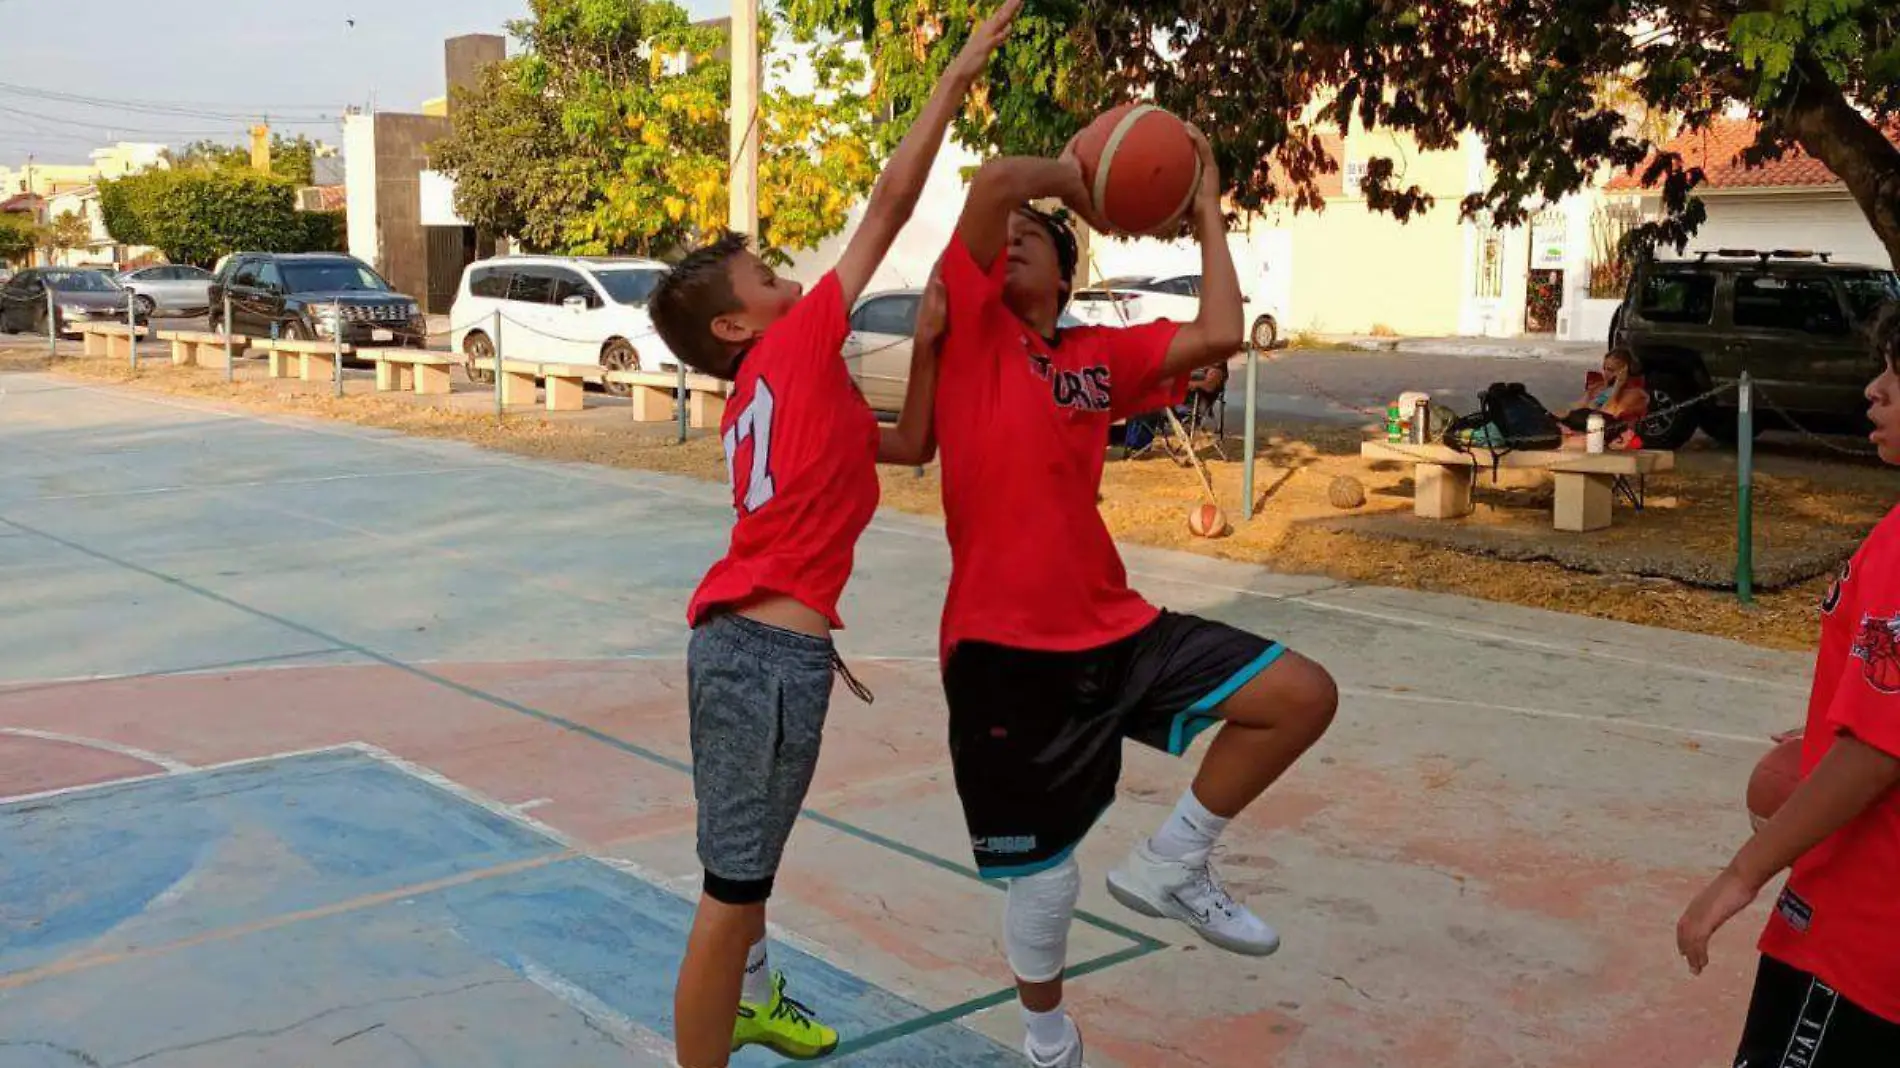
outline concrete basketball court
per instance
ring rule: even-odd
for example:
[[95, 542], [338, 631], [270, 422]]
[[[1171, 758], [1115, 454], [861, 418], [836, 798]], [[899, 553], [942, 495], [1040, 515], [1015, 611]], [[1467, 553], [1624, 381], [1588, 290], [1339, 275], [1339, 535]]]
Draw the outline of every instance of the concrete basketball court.
[[[0, 880], [0, 1068], [82, 1065], [668, 1065], [672, 976], [697, 883], [683, 679], [683, 601], [723, 544], [731, 510], [721, 487], [635, 472], [535, 462], [472, 448], [16, 374], [0, 377]], [[1130, 746], [1121, 799], [1080, 851], [1086, 877], [1069, 997], [1097, 1068], [1145, 1066], [1726, 1066], [1744, 1006], [1761, 904], [1719, 939], [1712, 972], [1692, 981], [1672, 952], [1678, 910], [1747, 832], [1739, 793], [1766, 734], [1800, 719], [1807, 659], [1688, 636], [1451, 598], [1341, 585], [1197, 557], [1130, 549], [1135, 581], [1153, 600], [1273, 634], [1332, 668], [1345, 694], [1333, 734], [1225, 838], [1228, 882], [1284, 931], [1284, 950], [1265, 961], [1232, 957], [1112, 903], [1100, 877], [1173, 804], [1193, 765]], [[774, 900], [777, 964], [846, 1037], [832, 1064], [972, 1068], [1023, 1063], [999, 937], [1001, 890], [974, 877], [947, 766], [934, 649], [948, 554], [934, 523], [886, 513], [863, 540], [840, 648], [878, 698], [867, 708], [838, 687], [821, 768]], [[779, 1063], [754, 1049], [735, 1064]]]

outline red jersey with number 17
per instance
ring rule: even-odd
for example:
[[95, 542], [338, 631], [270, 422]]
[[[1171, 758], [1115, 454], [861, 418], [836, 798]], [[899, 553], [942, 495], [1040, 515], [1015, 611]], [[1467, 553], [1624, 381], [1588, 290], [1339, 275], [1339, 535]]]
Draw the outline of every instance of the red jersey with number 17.
[[737, 515], [728, 552], [704, 577], [689, 606], [688, 621], [696, 627], [712, 610], [769, 595], [788, 596], [825, 616], [833, 628], [842, 628], [836, 606], [852, 570], [855, 545], [876, 511], [880, 490], [876, 472], [879, 426], [841, 357], [849, 325], [840, 283], [829, 273], [743, 355], [721, 424]]
[[[1890, 791], [1796, 862], [1759, 944], [1764, 954], [1818, 977], [1850, 1001], [1881, 1018], [1900, 1024], [1900, 791]], [[1823, 603], [1822, 638], [1810, 702], [1801, 764], [1803, 777], [1810, 775], [1842, 734], [1900, 759], [1900, 509], [1894, 510], [1875, 529], [1841, 573]]]

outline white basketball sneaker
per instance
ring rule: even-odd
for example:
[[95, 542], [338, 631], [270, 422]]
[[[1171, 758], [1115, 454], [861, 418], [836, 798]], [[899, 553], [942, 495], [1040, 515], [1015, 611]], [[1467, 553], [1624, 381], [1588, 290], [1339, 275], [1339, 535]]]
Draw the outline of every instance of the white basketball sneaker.
[[1207, 853], [1195, 854], [1174, 862], [1155, 855], [1145, 840], [1135, 848], [1121, 866], [1107, 875], [1107, 889], [1120, 904], [1145, 915], [1182, 921], [1210, 943], [1235, 953], [1251, 956], [1265, 956], [1274, 953], [1281, 943], [1277, 932], [1245, 906], [1234, 900], [1218, 881]]
[[1029, 1063], [1036, 1068], [1084, 1068], [1084, 1046], [1079, 1030], [1071, 1017], [1067, 1021], [1067, 1042], [1054, 1051], [1039, 1049], [1026, 1036], [1024, 1048]]

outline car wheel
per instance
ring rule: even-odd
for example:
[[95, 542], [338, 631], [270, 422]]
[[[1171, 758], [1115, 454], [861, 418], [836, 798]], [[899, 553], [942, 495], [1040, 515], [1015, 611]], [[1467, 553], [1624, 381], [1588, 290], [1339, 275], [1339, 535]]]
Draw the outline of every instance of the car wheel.
[[283, 340], [302, 341], [312, 340], [312, 332], [302, 321], [293, 319], [284, 322], [279, 326], [278, 337]]
[[1686, 377], [1664, 374], [1649, 376], [1650, 410], [1660, 413], [1643, 420], [1638, 431], [1646, 447], [1670, 450], [1680, 448], [1692, 438], [1702, 421], [1702, 409], [1706, 403], [1682, 407], [1695, 393], [1692, 382]]
[[1251, 331], [1251, 340], [1256, 349], [1263, 351], [1272, 349], [1278, 340], [1278, 332], [1277, 321], [1270, 315], [1262, 315], [1254, 321]]
[[[613, 338], [603, 348], [600, 360], [602, 368], [608, 371], [635, 371], [639, 369], [638, 352], [631, 343], [621, 338]], [[608, 381], [603, 384], [603, 389], [612, 396], [623, 397], [630, 395], [632, 389], [630, 385]]]
[[493, 363], [495, 352], [493, 342], [484, 332], [477, 330], [468, 332], [464, 339], [463, 352], [465, 359], [465, 373], [471, 382], [479, 384], [492, 384], [495, 379]]
[[155, 302], [149, 296], [140, 295], [135, 298], [134, 305], [134, 313], [136, 318], [149, 321], [153, 316], [156, 310]]

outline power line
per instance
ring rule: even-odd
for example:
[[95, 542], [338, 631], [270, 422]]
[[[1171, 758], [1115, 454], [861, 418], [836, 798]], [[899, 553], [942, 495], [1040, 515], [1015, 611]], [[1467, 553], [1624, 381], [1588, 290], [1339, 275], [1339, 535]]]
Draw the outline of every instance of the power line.
[[231, 121], [252, 121], [269, 112], [333, 115], [337, 109], [332, 105], [256, 105], [254, 109], [236, 110], [226, 107], [146, 100], [133, 100], [96, 97], [0, 82], [0, 94], [33, 100], [167, 117], [176, 117]]
[[[232, 127], [214, 130], [204, 129], [154, 129], [123, 123], [99, 123], [0, 106], [0, 112], [39, 124], [48, 123], [98, 130], [125, 135], [161, 137], [206, 137], [230, 134], [235, 129], [242, 131], [244, 123], [234, 121]], [[271, 125], [331, 125], [331, 120], [271, 120]], [[42, 130], [43, 135], [56, 135], [64, 131], [54, 130]]]

